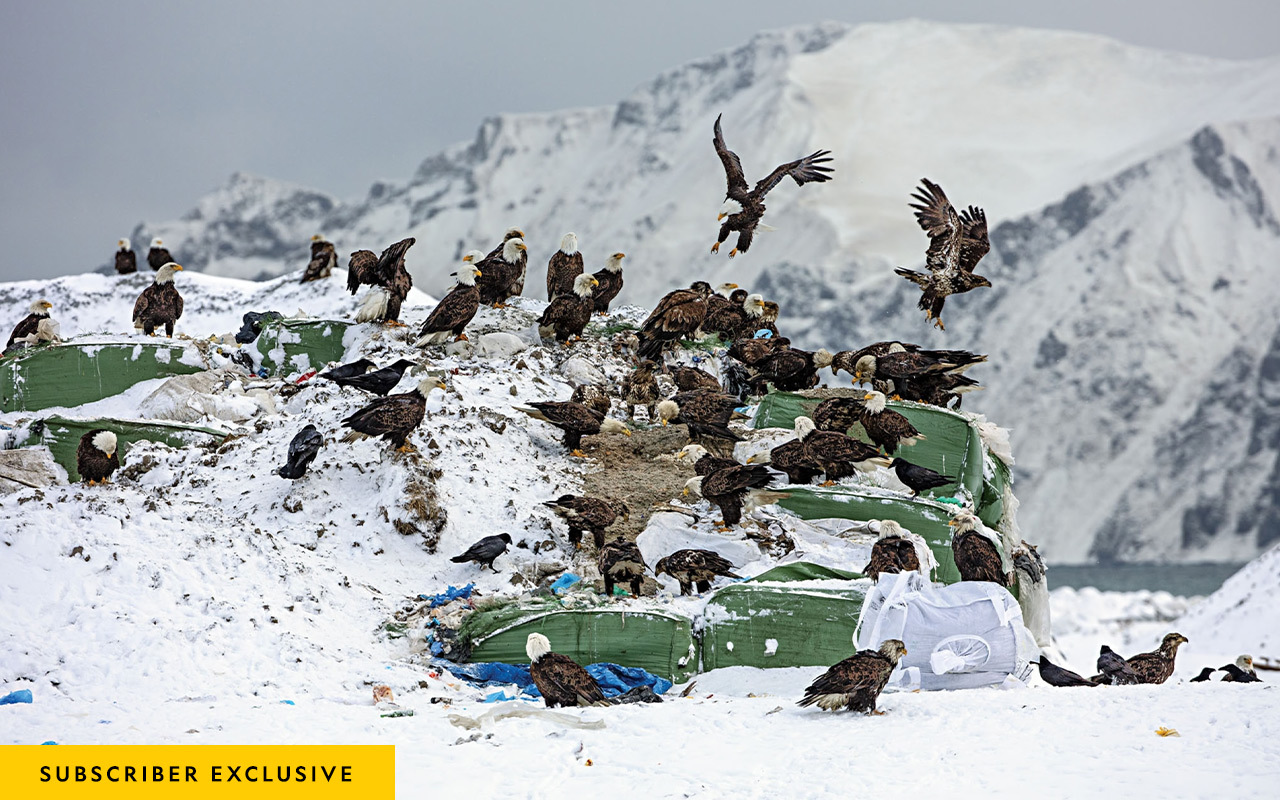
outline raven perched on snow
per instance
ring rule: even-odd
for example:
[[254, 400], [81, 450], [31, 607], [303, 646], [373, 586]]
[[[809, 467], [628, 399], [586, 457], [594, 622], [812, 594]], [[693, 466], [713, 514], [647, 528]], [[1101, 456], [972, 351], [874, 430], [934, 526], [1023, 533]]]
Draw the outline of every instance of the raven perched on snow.
[[1098, 684], [1072, 671], [1054, 664], [1042, 654], [1037, 663], [1040, 676], [1044, 681], [1052, 686], [1059, 687], [1086, 686], [1097, 686]]
[[492, 563], [505, 552], [513, 539], [507, 532], [502, 534], [484, 537], [473, 544], [463, 554], [453, 557], [451, 561], [456, 563], [475, 562], [482, 567], [486, 566], [496, 573], [498, 572]]
[[385, 396], [398, 385], [408, 367], [415, 366], [415, 362], [405, 359], [400, 359], [389, 366], [373, 371], [346, 377], [335, 377], [327, 375], [321, 377], [327, 377], [340, 385], [358, 388], [381, 396]]
[[323, 443], [323, 438], [314, 425], [308, 424], [294, 437], [289, 446], [286, 466], [278, 468], [277, 473], [282, 477], [294, 480], [301, 478], [306, 472], [308, 466], [316, 457]]

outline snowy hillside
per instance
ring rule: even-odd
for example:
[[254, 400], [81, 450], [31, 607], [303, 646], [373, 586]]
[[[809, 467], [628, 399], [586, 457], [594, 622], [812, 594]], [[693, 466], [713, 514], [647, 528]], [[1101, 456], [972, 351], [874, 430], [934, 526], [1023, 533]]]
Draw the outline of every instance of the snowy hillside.
[[1280, 546], [1274, 546], [1236, 573], [1215, 593], [1193, 608], [1177, 624], [1188, 636], [1204, 643], [1206, 651], [1228, 653], [1233, 659], [1239, 652], [1266, 658], [1273, 663], [1280, 660], [1280, 606], [1276, 601], [1276, 592], [1280, 585]]

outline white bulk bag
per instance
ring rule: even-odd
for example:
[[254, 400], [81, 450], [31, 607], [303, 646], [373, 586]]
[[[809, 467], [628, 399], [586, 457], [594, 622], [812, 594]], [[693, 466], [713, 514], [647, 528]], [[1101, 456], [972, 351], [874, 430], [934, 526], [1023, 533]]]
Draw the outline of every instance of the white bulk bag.
[[963, 582], [935, 588], [918, 572], [882, 575], [863, 603], [855, 639], [859, 649], [877, 649], [885, 639], [902, 639], [908, 651], [890, 680], [890, 685], [928, 690], [972, 688], [1003, 684], [1009, 675], [1023, 682], [1029, 678], [1038, 650], [1032, 634], [1024, 627], [1019, 603], [1006, 589], [990, 582]]

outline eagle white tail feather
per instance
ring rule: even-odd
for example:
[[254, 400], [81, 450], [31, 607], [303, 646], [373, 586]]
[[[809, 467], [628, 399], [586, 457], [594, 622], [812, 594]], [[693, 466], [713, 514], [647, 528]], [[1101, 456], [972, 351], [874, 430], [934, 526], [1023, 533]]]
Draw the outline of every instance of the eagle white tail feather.
[[374, 287], [366, 296], [356, 316], [356, 322], [375, 322], [385, 319], [390, 298], [389, 292], [380, 287]]
[[345, 443], [352, 443], [369, 437], [368, 436], [358, 431], [353, 430], [346, 434], [341, 440]]
[[759, 507], [770, 505], [791, 496], [791, 491], [775, 491], [759, 489], [753, 489], [747, 493], [744, 511], [749, 514]]
[[447, 330], [427, 334], [421, 337], [414, 342], [414, 347], [421, 347], [443, 343], [448, 339], [451, 332]]
[[825, 694], [817, 696], [816, 703], [820, 708], [829, 711], [835, 711], [847, 707], [851, 696], [844, 694]]
[[756, 231], [761, 232], [773, 232], [777, 230], [777, 228], [761, 223], [757, 223]]

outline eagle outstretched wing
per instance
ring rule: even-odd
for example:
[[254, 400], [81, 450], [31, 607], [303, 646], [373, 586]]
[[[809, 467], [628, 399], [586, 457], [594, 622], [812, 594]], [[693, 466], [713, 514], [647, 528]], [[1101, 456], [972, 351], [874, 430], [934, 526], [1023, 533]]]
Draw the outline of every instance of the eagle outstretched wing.
[[742, 202], [750, 192], [740, 160], [736, 153], [728, 149], [723, 137], [721, 126], [721, 115], [718, 115], [714, 125], [714, 134], [713, 143], [725, 169], [727, 180], [726, 196]]
[[761, 199], [785, 177], [790, 175], [798, 186], [810, 182], [823, 182], [831, 180], [833, 168], [822, 165], [833, 160], [829, 150], [819, 150], [803, 158], [779, 166], [769, 175], [757, 183], [752, 193], [757, 199]]
[[963, 234], [960, 245], [959, 267], [963, 272], [972, 273], [976, 265], [990, 250], [986, 217], [983, 209], [971, 205], [968, 209], [960, 213], [960, 220], [963, 226]]
[[349, 262], [347, 282], [347, 288], [352, 295], [356, 294], [362, 284], [371, 284], [375, 282], [374, 275], [378, 262], [378, 256], [370, 250], [358, 250], [351, 254]]
[[[954, 269], [957, 263], [963, 230], [959, 216], [941, 188], [926, 178], [922, 178], [921, 186], [911, 198], [918, 202], [909, 205], [914, 209], [917, 222], [930, 238], [930, 244], [926, 256], [926, 267], [934, 273]], [[983, 226], [985, 242], [985, 217]]]

